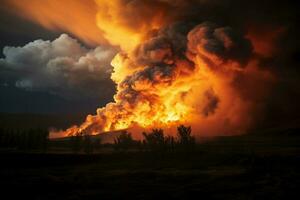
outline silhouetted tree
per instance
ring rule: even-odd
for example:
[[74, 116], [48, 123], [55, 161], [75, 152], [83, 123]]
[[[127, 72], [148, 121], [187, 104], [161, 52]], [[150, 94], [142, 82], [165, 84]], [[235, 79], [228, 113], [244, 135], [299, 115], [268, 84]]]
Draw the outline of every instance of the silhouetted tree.
[[172, 136], [166, 136], [165, 139], [165, 145], [168, 151], [173, 152], [175, 150], [175, 146], [176, 142], [174, 137]]
[[119, 136], [114, 139], [114, 146], [116, 150], [128, 150], [130, 148], [134, 147], [136, 143], [136, 141], [132, 138], [131, 134], [126, 131], [122, 131], [122, 132]]
[[142, 132], [145, 139], [143, 142], [144, 145], [149, 149], [153, 151], [162, 151], [166, 149], [166, 143], [163, 129], [153, 129], [151, 133]]
[[91, 135], [87, 134], [84, 134], [83, 139], [83, 144], [84, 152], [88, 154], [92, 153], [94, 149], [93, 147], [93, 143], [92, 140]]
[[194, 148], [195, 144], [195, 136], [194, 138], [191, 134], [191, 130], [192, 131], [190, 126], [187, 126], [181, 125], [177, 128], [178, 142], [179, 146], [184, 150], [190, 150]]
[[71, 144], [71, 148], [74, 153], [78, 153], [81, 150], [82, 146], [82, 135], [81, 133], [77, 133], [74, 135], [72, 135], [70, 140]]
[[95, 151], [96, 149], [96, 151], [100, 149], [101, 149], [102, 145], [102, 142], [101, 138], [96, 138], [93, 143], [93, 147]]
[[30, 150], [42, 150], [43, 152], [46, 150], [47, 146], [49, 133], [47, 130], [41, 129], [18, 130], [14, 130], [6, 129], [7, 130], [2, 129], [1, 131], [0, 142], [1, 147], [12, 148], [17, 148], [17, 149], [25, 151]]
[[41, 140], [41, 147], [44, 152], [46, 152], [48, 148], [49, 136], [49, 131], [47, 130], [41, 130], [42, 135]]

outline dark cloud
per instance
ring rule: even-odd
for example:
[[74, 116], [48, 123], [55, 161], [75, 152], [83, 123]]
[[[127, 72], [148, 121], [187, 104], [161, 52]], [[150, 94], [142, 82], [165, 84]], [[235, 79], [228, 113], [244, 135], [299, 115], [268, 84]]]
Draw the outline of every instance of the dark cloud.
[[100, 46], [94, 49], [88, 49], [84, 47], [76, 40], [63, 33], [60, 37], [52, 41], [36, 40], [21, 47], [4, 47], [3, 52], [5, 57], [0, 60], [1, 80], [2, 84], [6, 83], [10, 85], [13, 81], [16, 87], [31, 91], [44, 91], [64, 98], [75, 99], [89, 98], [98, 97], [104, 94], [111, 95], [115, 89], [111, 80], [110, 81], [111, 69], [110, 62], [115, 53], [113, 49]]
[[188, 41], [189, 51], [193, 54], [197, 54], [204, 58], [203, 59], [208, 61], [212, 65], [216, 64], [219, 62], [225, 62], [229, 60], [236, 61], [240, 62], [242, 64], [246, 64], [252, 54], [252, 47], [250, 41], [244, 38], [240, 35], [235, 33], [230, 27], [219, 27], [214, 24], [210, 23], [203, 23], [196, 26], [188, 35]]

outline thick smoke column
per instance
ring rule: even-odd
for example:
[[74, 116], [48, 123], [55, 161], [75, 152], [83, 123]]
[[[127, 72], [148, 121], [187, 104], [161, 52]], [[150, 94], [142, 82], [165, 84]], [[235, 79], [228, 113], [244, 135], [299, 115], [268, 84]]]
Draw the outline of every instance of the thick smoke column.
[[[96, 115], [89, 115], [82, 125], [73, 127], [61, 133], [66, 134], [88, 133], [93, 134], [105, 131], [138, 127], [148, 128], [157, 127], [165, 128], [175, 126], [182, 123], [192, 125], [195, 133], [204, 134], [236, 134], [245, 132], [253, 123], [261, 118], [269, 95], [270, 88], [278, 77], [275, 69], [280, 63], [285, 63], [289, 48], [279, 50], [275, 48], [277, 39], [285, 30], [284, 25], [290, 26], [290, 7], [284, 3], [269, 1], [263, 2], [253, 1], [243, 2], [235, 0], [222, 1], [216, 0], [207, 1], [203, 0], [95, 0], [85, 1], [86, 6], [80, 6], [82, 1], [72, 1], [46, 0], [50, 12], [40, 12], [41, 2], [36, 0], [30, 0], [33, 4], [28, 4], [21, 1], [13, 0], [10, 4], [27, 17], [51, 29], [69, 31], [88, 43], [102, 44], [102, 43], [114, 45], [120, 51], [112, 60], [113, 71], [110, 78], [116, 83], [117, 92], [114, 96], [114, 102], [108, 104], [104, 107], [97, 109]], [[64, 16], [56, 7], [68, 7], [71, 12], [77, 14]], [[84, 16], [85, 20], [77, 20], [76, 16]], [[279, 64], [271, 58], [277, 55]], [[91, 15], [90, 23], [86, 23], [86, 18]], [[300, 35], [294, 30], [294, 36]], [[287, 46], [294, 42], [288, 41]], [[65, 2], [71, 2], [69, 7]], [[276, 70], [282, 75], [282, 70]], [[241, 8], [247, 8], [247, 12]], [[271, 9], [272, 13], [267, 13]]]
[[114, 97], [115, 102], [107, 104], [105, 108], [99, 108], [96, 115], [89, 115], [84, 123], [80, 127], [75, 126], [67, 130], [66, 134], [88, 133], [93, 134], [105, 131], [124, 129], [136, 126], [148, 128], [155, 127], [170, 127], [183, 123], [192, 124], [198, 131], [205, 131], [209, 134], [222, 134], [227, 133], [236, 134], [243, 131], [251, 124], [251, 112], [255, 109], [250, 99], [244, 99], [240, 91], [235, 85], [238, 80], [242, 82], [242, 76], [261, 76], [270, 77], [269, 73], [259, 71], [255, 65], [254, 61], [251, 62], [252, 48], [251, 43], [241, 35], [237, 34], [229, 27], [219, 27], [214, 24], [206, 22], [193, 27], [184, 23], [176, 23], [148, 33], [144, 41], [137, 45], [132, 51], [118, 53], [112, 62], [114, 71], [111, 77], [117, 85], [117, 93]]

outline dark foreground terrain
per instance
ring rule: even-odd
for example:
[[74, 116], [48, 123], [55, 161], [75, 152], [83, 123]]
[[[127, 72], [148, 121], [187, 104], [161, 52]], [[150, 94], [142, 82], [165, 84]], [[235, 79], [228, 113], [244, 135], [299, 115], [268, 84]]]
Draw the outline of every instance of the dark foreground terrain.
[[1, 199], [47, 199], [51, 200], [60, 199], [152, 199], [266, 199], [299, 199], [300, 193], [300, 137], [293, 131], [282, 134], [268, 135], [270, 134], [224, 137], [200, 144], [191, 152], [164, 153], [138, 152], [107, 152], [88, 155], [82, 154], [50, 153], [10, 153], [3, 151], [1, 154], [0, 177]]

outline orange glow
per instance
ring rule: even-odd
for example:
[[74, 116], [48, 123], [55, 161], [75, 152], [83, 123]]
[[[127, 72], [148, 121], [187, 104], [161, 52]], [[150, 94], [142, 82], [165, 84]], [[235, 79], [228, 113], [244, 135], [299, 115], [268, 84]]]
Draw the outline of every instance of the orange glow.
[[[123, 0], [113, 0], [109, 1], [105, 0], [96, 0], [98, 8], [97, 19], [97, 27], [104, 32], [104, 36], [111, 44], [115, 45], [119, 45], [123, 50], [127, 51], [131, 50], [138, 44], [142, 41], [145, 34], [151, 30], [158, 29], [165, 22], [164, 4], [163, 2], [151, 8], [151, 1], [143, 1], [144, 5], [139, 6], [139, 1], [135, 1], [129, 2], [125, 4]], [[140, 9], [137, 9], [138, 5]]]
[[[184, 56], [175, 56], [168, 58], [172, 54], [172, 50], [162, 45], [162, 47], [154, 43], [154, 49], [146, 49], [153, 44], [153, 38], [145, 38], [133, 46], [124, 48], [112, 61], [113, 71], [111, 77], [117, 86], [117, 92], [114, 97], [114, 102], [108, 104], [104, 107], [97, 109], [96, 115], [89, 115], [83, 125], [72, 127], [62, 133], [66, 135], [73, 135], [79, 133], [85, 133], [96, 134], [102, 132], [124, 129], [130, 129], [136, 137], [140, 137], [134, 131], [140, 128], [147, 129], [158, 127], [170, 130], [181, 124], [192, 125], [195, 132], [201, 135], [212, 135], [243, 134], [253, 122], [253, 117], [259, 108], [259, 104], [267, 93], [269, 83], [273, 78], [271, 73], [258, 68], [258, 62], [252, 58], [245, 66], [235, 59], [226, 59], [213, 51], [207, 50], [205, 45], [208, 41], [205, 37], [205, 31], [211, 25], [205, 24], [189, 32], [187, 36], [187, 49]], [[222, 39], [226, 48], [231, 48], [231, 38]], [[137, 61], [141, 55], [144, 62]], [[158, 67], [151, 62], [159, 62]], [[145, 53], [143, 43], [147, 44]], [[223, 29], [214, 29], [221, 33]], [[222, 36], [227, 37], [225, 31]], [[171, 132], [167, 134], [175, 134]]]
[[[243, 134], [253, 122], [253, 117], [259, 109], [260, 104], [267, 93], [269, 81], [273, 80], [272, 73], [259, 69], [258, 63], [252, 55], [250, 42], [242, 36], [236, 36], [229, 27], [218, 27], [210, 23], [204, 23], [194, 27], [187, 33], [179, 27], [172, 29], [173, 22], [177, 22], [174, 11], [176, 7], [168, 1], [154, 1], [150, 0], [138, 1], [108, 0], [32, 0], [26, 1], [12, 0], [6, 2], [13, 6], [15, 12], [50, 29], [67, 31], [78, 37], [89, 44], [102, 44], [107, 42], [120, 47], [120, 51], [114, 58], [111, 63], [113, 70], [111, 78], [116, 84], [117, 91], [114, 97], [114, 101], [101, 108], [98, 108], [95, 115], [88, 115], [82, 124], [60, 132], [61, 135], [96, 134], [103, 132], [124, 129], [153, 128], [160, 127], [171, 130], [180, 124], [191, 125], [196, 134], [206, 135]], [[270, 36], [268, 31], [264, 35], [250, 28], [247, 37], [251, 40], [255, 53], [265, 56], [270, 56], [274, 49], [273, 44], [281, 30], [273, 32]], [[244, 49], [249, 50], [241, 53]]]
[[66, 31], [76, 36], [88, 44], [92, 45], [105, 43], [105, 39], [103, 38], [102, 33], [96, 26], [96, 17], [97, 9], [94, 0], [42, 0], [7, 0], [4, 2], [12, 8], [11, 11], [37, 23], [49, 29], [53, 30]]
[[[237, 88], [233, 88], [231, 84], [235, 76], [236, 70], [234, 66], [238, 63], [229, 63], [229, 66], [225, 67], [225, 71], [216, 72], [212, 70], [205, 64], [201, 58], [195, 57], [196, 68], [190, 72], [189, 76], [180, 75], [180, 66], [171, 85], [158, 84], [154, 86], [146, 82], [140, 82], [136, 89], [147, 92], [145, 99], [139, 99], [137, 103], [133, 105], [121, 105], [125, 102], [117, 93], [115, 96], [115, 102], [97, 110], [97, 115], [92, 116], [88, 116], [87, 120], [80, 126], [75, 128], [73, 127], [64, 132], [65, 135], [74, 134], [84, 130], [96, 134], [103, 131], [108, 131], [124, 129], [131, 129], [134, 133], [134, 127], [138, 126], [147, 129], [158, 127], [162, 127], [165, 129], [171, 129], [181, 124], [185, 124], [192, 125], [194, 130], [198, 134], [205, 135], [242, 134], [252, 123], [252, 111], [255, 105], [251, 101], [243, 100], [240, 96]], [[202, 112], [208, 101], [204, 93], [211, 90], [217, 94], [221, 100], [214, 114], [207, 116], [203, 116]], [[238, 71], [248, 76], [253, 76], [268, 80], [272, 79], [272, 75], [266, 71], [265, 72], [257, 69], [255, 62], [251, 62], [246, 68]], [[118, 85], [118, 91], [122, 90], [121, 82], [116, 73], [113, 73], [114, 79]], [[115, 68], [122, 68], [118, 65], [126, 66], [126, 64], [119, 62], [113, 62]], [[120, 55], [117, 55], [115, 59], [119, 59]], [[119, 75], [123, 76], [124, 71]], [[262, 86], [257, 87], [264, 88]]]

